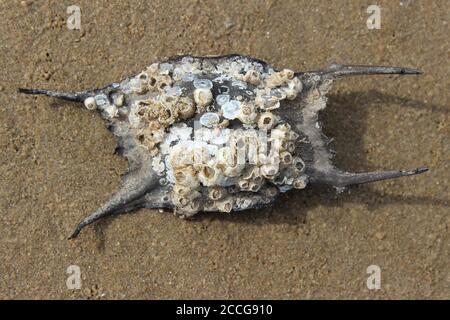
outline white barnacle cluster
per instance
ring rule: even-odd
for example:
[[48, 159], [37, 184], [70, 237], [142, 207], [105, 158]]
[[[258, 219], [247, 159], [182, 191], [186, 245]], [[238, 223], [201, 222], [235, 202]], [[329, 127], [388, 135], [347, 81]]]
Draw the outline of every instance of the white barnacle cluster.
[[113, 93], [109, 98], [105, 93], [100, 93], [94, 96], [86, 98], [84, 102], [85, 107], [89, 110], [93, 110], [97, 109], [101, 111], [104, 116], [108, 119], [112, 119], [115, 118], [127, 110], [121, 108], [124, 103], [124, 95], [121, 93]]
[[305, 166], [303, 160], [295, 154], [295, 146], [298, 136], [287, 123], [276, 124], [268, 137], [265, 130], [251, 129], [210, 128], [209, 122], [192, 132], [192, 128], [184, 124], [172, 126], [160, 149], [165, 158], [166, 176], [168, 180], [174, 187], [172, 191], [173, 202], [181, 215], [188, 216], [196, 213], [200, 210], [229, 212], [232, 210], [243, 209], [252, 205], [252, 197], [248, 195], [243, 197], [242, 193], [262, 193], [266, 199], [273, 199], [268, 197], [266, 189], [271, 186], [275, 186], [282, 192], [295, 188], [301, 189], [307, 186], [307, 177], [304, 173]]
[[138, 75], [122, 82], [118, 91], [111, 96], [101, 95], [86, 99], [85, 104], [88, 109], [98, 108], [113, 120], [123, 114], [128, 122], [129, 130], [134, 133], [141, 147], [148, 149], [152, 157], [152, 166], [163, 185], [171, 188], [171, 200], [179, 215], [190, 216], [202, 210], [227, 212], [246, 209], [256, 203], [268, 203], [279, 193], [294, 188], [303, 189], [308, 182], [303, 161], [296, 151], [299, 135], [276, 113], [284, 99], [294, 99], [302, 90], [302, 84], [291, 70], [276, 71], [260, 62], [244, 57], [198, 58], [186, 56], [180, 59], [152, 65]]

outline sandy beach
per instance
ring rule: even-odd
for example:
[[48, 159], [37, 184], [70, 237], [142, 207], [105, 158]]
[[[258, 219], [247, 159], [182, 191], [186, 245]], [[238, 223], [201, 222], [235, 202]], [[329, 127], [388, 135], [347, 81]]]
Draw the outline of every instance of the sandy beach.
[[[381, 11], [381, 29], [369, 29], [367, 25], [369, 1], [226, 1], [85, 1], [7, 1], [0, 3], [0, 205], [0, 299], [7, 299], [309, 299], [450, 299], [450, 161], [449, 48], [448, 1], [378, 1]], [[19, 86], [71, 91], [98, 88], [136, 73], [162, 58], [181, 54], [218, 55], [239, 52], [266, 61], [279, 68], [290, 68], [297, 71], [319, 69], [333, 63], [387, 65], [418, 68], [425, 73], [419, 76], [379, 76], [348, 78], [336, 82], [330, 94], [328, 107], [321, 116], [325, 134], [334, 138], [335, 164], [342, 169], [355, 172], [414, 168], [426, 165], [431, 171], [421, 175], [354, 187], [338, 195], [333, 189], [315, 187], [283, 195], [273, 207], [234, 214], [203, 214], [193, 221], [184, 221], [167, 212], [147, 209], [106, 219], [86, 228], [73, 242], [66, 239], [77, 223], [105, 202], [117, 188], [127, 167], [127, 161], [114, 153], [116, 142], [99, 115], [77, 104], [40, 96], [28, 96], [17, 93]], [[367, 287], [367, 267], [377, 265], [381, 272], [381, 288], [373, 291]], [[76, 4], [81, 10], [81, 30], [69, 30], [67, 8]], [[74, 290], [67, 288], [68, 266], [78, 266], [81, 273], [81, 289]]]

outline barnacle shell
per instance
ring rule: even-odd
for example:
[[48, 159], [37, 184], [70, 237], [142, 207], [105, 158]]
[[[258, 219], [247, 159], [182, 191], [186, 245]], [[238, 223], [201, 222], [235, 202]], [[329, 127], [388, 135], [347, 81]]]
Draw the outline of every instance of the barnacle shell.
[[193, 82], [194, 87], [197, 89], [204, 89], [211, 90], [213, 86], [213, 83], [208, 79], [195, 79]]
[[261, 172], [261, 175], [266, 178], [269, 179], [273, 179], [278, 172], [279, 171], [279, 167], [277, 165], [273, 164], [265, 164], [260, 167]]
[[265, 130], [269, 130], [273, 128], [277, 123], [278, 119], [273, 113], [269, 112], [265, 112], [259, 115], [258, 123], [258, 127], [261, 129]]
[[199, 200], [195, 199], [196, 200], [184, 201], [182, 202], [187, 204], [183, 205], [180, 202], [179, 205], [175, 211], [176, 214], [183, 218], [187, 218], [192, 216], [199, 212], [201, 209], [201, 203]]
[[201, 109], [207, 106], [212, 102], [213, 98], [212, 91], [209, 89], [204, 88], [194, 89], [194, 100], [198, 107], [199, 108]]
[[108, 103], [108, 99], [106, 95], [104, 94], [98, 94], [94, 96], [95, 104], [99, 107], [105, 107]]
[[285, 165], [290, 165], [292, 163], [293, 159], [292, 155], [291, 153], [287, 151], [284, 151], [280, 153], [280, 162]]
[[297, 189], [303, 189], [307, 186], [308, 182], [308, 177], [305, 175], [303, 175], [297, 178], [293, 181], [293, 187]]
[[240, 111], [237, 117], [242, 123], [247, 124], [253, 124], [258, 116], [258, 113], [256, 112], [256, 108], [254, 104], [250, 103], [243, 103], [240, 109]]
[[299, 157], [294, 157], [293, 160], [293, 165], [298, 171], [302, 173], [305, 170], [306, 166], [304, 161]]
[[113, 102], [116, 107], [122, 107], [124, 103], [124, 95], [122, 94], [117, 94], [113, 95]]
[[239, 188], [242, 190], [248, 190], [250, 185], [250, 181], [246, 179], [240, 179], [238, 183]]
[[226, 189], [221, 187], [214, 186], [208, 189], [208, 197], [212, 200], [216, 201], [221, 199], [225, 197], [227, 194], [227, 193]]
[[261, 76], [259, 72], [255, 70], [252, 69], [247, 71], [243, 78], [244, 81], [256, 86], [260, 84], [261, 80]]
[[235, 119], [240, 115], [241, 111], [241, 105], [240, 101], [236, 100], [230, 100], [222, 105], [222, 113], [225, 118], [231, 120]]
[[281, 104], [278, 97], [272, 95], [270, 89], [264, 89], [262, 90], [257, 90], [255, 100], [255, 102], [262, 110], [271, 111], [279, 108]]
[[102, 113], [108, 118], [113, 118], [117, 116], [118, 114], [118, 110], [116, 106], [111, 104], [108, 104], [102, 107]]
[[285, 83], [294, 78], [294, 73], [293, 71], [288, 69], [281, 70], [283, 71], [273, 73], [267, 77], [266, 82], [267, 87], [271, 88], [280, 86]]
[[234, 199], [231, 197], [227, 197], [223, 199], [218, 201], [215, 201], [215, 205], [218, 211], [222, 212], [229, 213], [233, 210], [234, 204]]
[[182, 97], [176, 100], [178, 101], [176, 102], [178, 110], [179, 117], [184, 120], [191, 118], [195, 113], [196, 109], [194, 102], [189, 98], [185, 97]]
[[216, 96], [216, 102], [219, 106], [223, 106], [226, 103], [230, 101], [230, 96], [227, 94], [220, 94]]
[[299, 92], [300, 93], [303, 89], [303, 85], [301, 81], [297, 78], [295, 77], [288, 83], [288, 87], [284, 90], [286, 94], [286, 98], [290, 100], [292, 100], [296, 98]]
[[84, 102], [85, 107], [89, 110], [95, 110], [96, 108], [96, 103], [94, 97], [89, 97], [85, 99]]
[[213, 127], [218, 125], [220, 121], [220, 118], [218, 114], [217, 113], [207, 112], [202, 115], [199, 120], [202, 125], [206, 127]]
[[219, 175], [220, 175], [219, 171], [215, 168], [210, 166], [202, 166], [204, 167], [200, 169], [198, 173], [198, 178], [202, 185], [205, 186], [209, 187], [216, 186], [218, 183]]
[[178, 184], [194, 189], [198, 187], [200, 183], [199, 179], [195, 172], [191, 167], [187, 167], [187, 168], [175, 170], [174, 172], [174, 176], [177, 183]]
[[253, 179], [250, 183], [249, 187], [249, 191], [254, 192], [258, 192], [262, 186], [262, 183], [254, 180]]
[[247, 167], [246, 167], [241, 176], [242, 178], [247, 180], [255, 178], [260, 177], [260, 168], [256, 166], [249, 166]]
[[140, 131], [140, 135], [138, 136], [142, 137], [142, 144], [151, 150], [152, 149], [160, 143], [162, 142], [165, 136], [165, 132], [163, 128], [155, 129], [150, 127], [146, 127]]

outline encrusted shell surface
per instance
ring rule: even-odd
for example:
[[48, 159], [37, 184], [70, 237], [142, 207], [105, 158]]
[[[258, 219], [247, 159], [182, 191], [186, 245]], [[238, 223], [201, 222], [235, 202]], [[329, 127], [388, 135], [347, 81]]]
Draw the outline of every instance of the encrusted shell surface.
[[181, 59], [152, 64], [141, 73], [120, 83], [118, 90], [109, 97], [102, 93], [84, 100], [88, 110], [97, 108], [113, 122], [125, 117], [129, 134], [137, 137], [138, 144], [149, 151], [153, 158], [151, 167], [159, 177], [160, 184], [171, 194], [170, 200], [180, 216], [190, 216], [201, 210], [228, 212], [271, 202], [278, 193], [293, 188], [304, 188], [308, 182], [307, 177], [301, 173], [304, 165], [296, 148], [300, 136], [278, 113], [283, 101], [295, 98], [302, 90], [302, 83], [291, 70], [277, 71], [257, 61], [244, 57], [205, 59], [186, 56]]

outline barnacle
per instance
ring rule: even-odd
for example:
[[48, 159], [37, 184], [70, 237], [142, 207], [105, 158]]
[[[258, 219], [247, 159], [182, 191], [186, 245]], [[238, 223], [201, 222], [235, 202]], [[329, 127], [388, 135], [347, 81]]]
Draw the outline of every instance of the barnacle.
[[252, 70], [248, 70], [243, 77], [243, 79], [244, 81], [256, 86], [260, 84], [261, 82], [261, 76], [259, 72], [257, 70], [251, 69]]
[[295, 74], [292, 70], [286, 69], [283, 70], [278, 72], [274, 72], [268, 75], [265, 81], [266, 85], [268, 88], [272, 88], [280, 86], [288, 82], [294, 78]]
[[218, 114], [217, 113], [207, 112], [201, 116], [199, 120], [200, 124], [206, 127], [214, 127], [218, 125], [220, 121], [220, 118]]
[[227, 119], [232, 120], [236, 119], [241, 113], [241, 102], [237, 100], [230, 100], [223, 104], [222, 105], [222, 112], [223, 116]]
[[84, 103], [85, 107], [89, 110], [95, 110], [96, 108], [96, 103], [94, 97], [89, 97], [85, 99]]
[[237, 117], [243, 124], [254, 124], [255, 121], [258, 116], [257, 109], [256, 111], [256, 106], [251, 102], [244, 102], [241, 107], [239, 113]]
[[230, 196], [229, 196], [224, 199], [220, 200], [214, 202], [215, 206], [219, 212], [222, 212], [229, 213], [233, 210], [234, 204], [234, 198]]
[[229, 212], [262, 207], [273, 203], [280, 192], [306, 188], [308, 184], [323, 184], [341, 188], [352, 185], [422, 173], [427, 167], [409, 171], [395, 171], [364, 173], [349, 173], [340, 171], [331, 162], [332, 157], [318, 121], [318, 113], [326, 107], [326, 95], [334, 80], [346, 76], [376, 74], [419, 74], [419, 70], [391, 67], [334, 65], [324, 70], [297, 73], [289, 69], [278, 71], [262, 61], [239, 55], [204, 57], [183, 56], [152, 64], [139, 74], [97, 90], [70, 93], [36, 89], [19, 89], [23, 93], [40, 94], [83, 103], [88, 110], [97, 110], [106, 120], [119, 143], [118, 152], [129, 160], [130, 170], [124, 177], [122, 186], [107, 203], [79, 223], [70, 238], [76, 237], [85, 226], [107, 215], [130, 211], [141, 207], [156, 208], [172, 208], [179, 217], [190, 217], [201, 211]]
[[269, 112], [263, 112], [265, 113], [261, 113], [258, 120], [258, 126], [260, 129], [269, 130], [273, 128], [277, 123], [278, 119], [277, 118], [273, 113]]
[[225, 188], [221, 187], [214, 186], [210, 188], [209, 187], [208, 194], [209, 198], [212, 200], [216, 201], [226, 196], [227, 192]]
[[213, 96], [211, 90], [206, 88], [198, 88], [194, 90], [193, 94], [194, 96], [194, 100], [197, 105], [198, 108], [202, 110], [212, 102], [213, 98]]
[[196, 109], [195, 103], [189, 98], [184, 97], [176, 98], [176, 102], [175, 102], [179, 117], [184, 120], [191, 118], [195, 113]]

